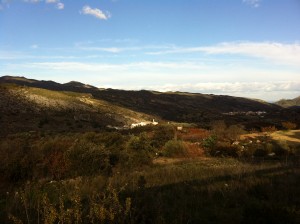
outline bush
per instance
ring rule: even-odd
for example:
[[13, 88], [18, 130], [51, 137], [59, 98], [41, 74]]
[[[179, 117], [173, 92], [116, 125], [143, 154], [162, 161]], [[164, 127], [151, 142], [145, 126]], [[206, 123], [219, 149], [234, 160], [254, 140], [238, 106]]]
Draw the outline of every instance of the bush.
[[215, 148], [217, 141], [217, 136], [215, 135], [213, 135], [203, 140], [203, 143], [202, 143], [205, 148], [210, 150]]
[[289, 122], [282, 122], [282, 125], [285, 129], [289, 130], [296, 129], [297, 125], [295, 123]]
[[67, 175], [68, 167], [69, 164], [68, 159], [66, 156], [66, 151], [71, 147], [72, 143], [73, 142], [71, 138], [61, 137], [57, 137], [55, 138], [51, 138], [46, 140], [46, 141], [36, 147], [40, 147], [43, 153], [43, 168], [45, 173], [43, 174], [46, 176], [51, 176], [52, 178], [59, 179], [63, 178]]
[[166, 143], [162, 150], [162, 155], [165, 156], [169, 157], [176, 156], [186, 156], [187, 154], [187, 149], [185, 145], [182, 141], [176, 140], [171, 140], [167, 142]]
[[172, 126], [168, 125], [161, 125], [156, 127], [155, 128], [154, 133], [152, 139], [151, 145], [155, 148], [160, 148], [164, 146], [166, 142], [174, 138], [174, 130]]
[[82, 140], [71, 147], [67, 154], [68, 158], [70, 162], [70, 171], [74, 176], [81, 175], [92, 175], [101, 173], [106, 174], [110, 173], [111, 169], [110, 160], [110, 153], [105, 149], [103, 145], [97, 145], [93, 143], [84, 141]]
[[0, 150], [1, 162], [0, 171], [4, 180], [15, 183], [22, 181], [29, 180], [37, 178], [38, 175], [36, 171], [38, 170], [37, 168], [38, 164], [40, 164], [42, 159], [42, 155], [40, 151], [35, 149], [34, 147], [29, 144], [29, 139], [26, 137], [17, 137], [13, 139], [8, 139], [1, 141], [0, 146]]
[[[24, 188], [18, 189], [18, 193], [6, 199], [10, 205], [6, 210], [4, 214], [7, 217], [1, 217], [1, 221], [5, 219], [5, 223], [122, 223], [134, 223], [130, 216], [133, 214], [132, 207], [132, 201], [130, 197], [126, 197], [121, 200], [120, 194], [110, 183], [103, 189], [91, 192], [88, 197], [82, 194], [82, 183], [76, 184], [66, 184], [61, 182], [44, 185], [34, 184], [27, 184]], [[50, 190], [48, 185], [52, 185]]]
[[146, 135], [147, 134], [143, 133], [138, 136], [131, 136], [131, 137], [127, 143], [127, 148], [128, 150], [139, 151], [145, 151], [149, 152], [153, 151], [153, 149], [151, 145], [151, 143], [149, 139]]
[[245, 134], [245, 132], [242, 126], [236, 125], [231, 125], [231, 127], [230, 125], [226, 131], [226, 137], [230, 139], [230, 140], [234, 140], [238, 139], [240, 135]]
[[123, 150], [120, 154], [120, 165], [127, 169], [128, 168], [132, 168], [147, 165], [151, 165], [152, 161], [153, 147], [151, 146], [151, 142], [149, 138], [147, 137], [145, 133], [141, 133], [140, 135], [136, 136], [132, 135], [125, 145], [125, 150]]
[[277, 128], [274, 126], [269, 126], [265, 127], [262, 127], [261, 130], [263, 132], [273, 132], [277, 131]]
[[240, 150], [238, 146], [233, 146], [228, 142], [218, 142], [215, 147], [210, 149], [209, 152], [209, 153], [211, 156], [222, 157], [235, 157], [235, 158], [239, 156], [240, 152]]

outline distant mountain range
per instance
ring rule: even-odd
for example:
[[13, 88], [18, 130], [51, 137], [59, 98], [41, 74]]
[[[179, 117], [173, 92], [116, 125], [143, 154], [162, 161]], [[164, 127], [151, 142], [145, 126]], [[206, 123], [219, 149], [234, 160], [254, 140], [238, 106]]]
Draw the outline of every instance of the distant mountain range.
[[[294, 119], [297, 123], [298, 112], [282, 108], [282, 103], [273, 104], [258, 100], [221, 95], [191, 93], [179, 92], [163, 92], [141, 90], [139, 91], [132, 91], [112, 89], [102, 89], [89, 85], [74, 81], [62, 84], [51, 81], [42, 81], [20, 77], [4, 76], [0, 78], [0, 107], [1, 113], [0, 120], [7, 122], [1, 125], [8, 125], [12, 126], [23, 122], [22, 128], [33, 129], [43, 125], [44, 120], [48, 120], [46, 127], [54, 129], [59, 129], [63, 130], [67, 126], [75, 130], [79, 130], [82, 125], [88, 130], [95, 128], [112, 127], [120, 127], [143, 121], [150, 121], [154, 119], [164, 122], [172, 121], [177, 122], [195, 123], [203, 127], [208, 127], [209, 123], [216, 120], [226, 120], [226, 122], [233, 124], [235, 123], [242, 124], [250, 128], [263, 125], [280, 124], [281, 120]], [[253, 116], [256, 114], [246, 112], [266, 112], [265, 118], [262, 120], [261, 116]], [[65, 122], [66, 125], [60, 125]]]

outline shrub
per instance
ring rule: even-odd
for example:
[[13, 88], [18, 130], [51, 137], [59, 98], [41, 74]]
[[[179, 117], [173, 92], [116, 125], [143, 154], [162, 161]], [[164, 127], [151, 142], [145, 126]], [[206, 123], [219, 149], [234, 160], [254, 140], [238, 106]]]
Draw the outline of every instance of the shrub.
[[127, 148], [128, 150], [139, 151], [144, 151], [151, 152], [153, 148], [152, 149], [151, 143], [149, 139], [146, 135], [147, 134], [143, 133], [138, 136], [131, 136], [127, 144]]
[[174, 130], [172, 126], [168, 125], [161, 125], [156, 127], [155, 126], [154, 133], [152, 139], [151, 145], [155, 148], [160, 148], [165, 145], [166, 142], [174, 138]]
[[57, 179], [61, 179], [65, 176], [68, 169], [69, 164], [65, 154], [69, 147], [71, 147], [72, 143], [72, 139], [68, 138], [56, 137], [57, 138], [52, 138], [47, 140], [39, 146], [42, 150], [44, 158], [43, 159], [43, 169], [47, 172], [43, 174], [47, 176], [49, 175], [53, 178]]
[[93, 143], [82, 140], [69, 149], [68, 154], [68, 158], [70, 161], [70, 171], [75, 175], [91, 175], [101, 173], [105, 174], [110, 173], [111, 169], [110, 160], [110, 153], [105, 149], [103, 145], [97, 145]]
[[151, 142], [149, 138], [147, 137], [145, 133], [141, 133], [140, 135], [136, 136], [132, 135], [126, 144], [125, 150], [123, 150], [120, 154], [120, 161], [121, 165], [125, 168], [131, 168], [140, 166], [149, 165], [152, 163], [152, 159], [153, 147], [151, 146]]
[[130, 216], [132, 213], [132, 202], [130, 197], [127, 197], [122, 200], [120, 198], [120, 194], [110, 183], [101, 191], [92, 191], [88, 197], [82, 195], [81, 188], [79, 184], [68, 186], [61, 182], [50, 190], [45, 186], [43, 186], [28, 184], [23, 188], [19, 189], [17, 194], [7, 199], [10, 203], [11, 207], [7, 207], [6, 214], [6, 223], [19, 223], [122, 223], [133, 223]]
[[165, 156], [169, 157], [176, 156], [186, 156], [187, 154], [187, 149], [185, 145], [182, 141], [178, 140], [169, 140], [171, 141], [166, 142], [162, 150], [162, 154]]
[[264, 132], [273, 132], [277, 131], [277, 128], [274, 126], [269, 126], [265, 127], [261, 127], [261, 131]]
[[238, 157], [240, 154], [240, 150], [238, 146], [234, 146], [232, 145], [228, 142], [218, 142], [215, 147], [214, 147], [209, 150], [209, 154], [212, 156], [223, 157]]
[[227, 127], [226, 123], [222, 120], [220, 120], [212, 122], [211, 127], [212, 130], [214, 134], [220, 138], [226, 137], [225, 136], [225, 135]]
[[239, 138], [240, 135], [245, 134], [245, 132], [242, 126], [236, 125], [233, 125], [229, 126], [226, 130], [226, 137], [230, 139], [231, 140], [237, 140], [235, 139]]
[[290, 122], [282, 122], [282, 125], [285, 129], [290, 130], [294, 129], [298, 126], [294, 123]]
[[30, 140], [25, 137], [16, 137], [12, 139], [7, 139], [0, 142], [0, 150], [1, 162], [0, 171], [4, 180], [15, 183], [21, 181], [29, 180], [37, 178], [37, 167], [39, 163], [40, 163], [42, 159], [42, 155], [40, 151], [32, 147], [29, 142]]
[[202, 143], [205, 148], [210, 150], [215, 148], [217, 141], [217, 137], [216, 135], [212, 135], [210, 136], [202, 141], [204, 142]]

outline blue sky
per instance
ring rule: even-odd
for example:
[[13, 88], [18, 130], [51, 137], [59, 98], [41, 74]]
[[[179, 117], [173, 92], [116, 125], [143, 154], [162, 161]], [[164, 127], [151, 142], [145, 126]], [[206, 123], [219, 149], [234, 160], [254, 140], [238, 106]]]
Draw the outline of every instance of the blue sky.
[[52, 80], [63, 83], [73, 80], [94, 85], [98, 87], [130, 89], [149, 89], [163, 91], [182, 91], [241, 96], [272, 101], [284, 98], [292, 98], [300, 95], [300, 0], [144, 0], [0, 0], [0, 75], [14, 75], [37, 79]]

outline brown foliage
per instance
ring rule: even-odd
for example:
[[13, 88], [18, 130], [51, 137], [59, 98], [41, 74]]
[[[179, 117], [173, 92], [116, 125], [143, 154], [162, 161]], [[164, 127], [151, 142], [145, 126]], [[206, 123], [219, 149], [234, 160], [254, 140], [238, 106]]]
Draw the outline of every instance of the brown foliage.
[[298, 126], [294, 123], [290, 122], [282, 122], [282, 125], [285, 129], [290, 130], [294, 129]]
[[265, 127], [261, 127], [261, 131], [264, 132], [273, 132], [277, 131], [277, 128], [274, 126], [269, 126]]
[[190, 129], [186, 129], [186, 133], [182, 133], [178, 134], [178, 137], [183, 140], [186, 141], [196, 142], [200, 142], [204, 139], [210, 136], [210, 132], [208, 130], [196, 128], [188, 128]]

